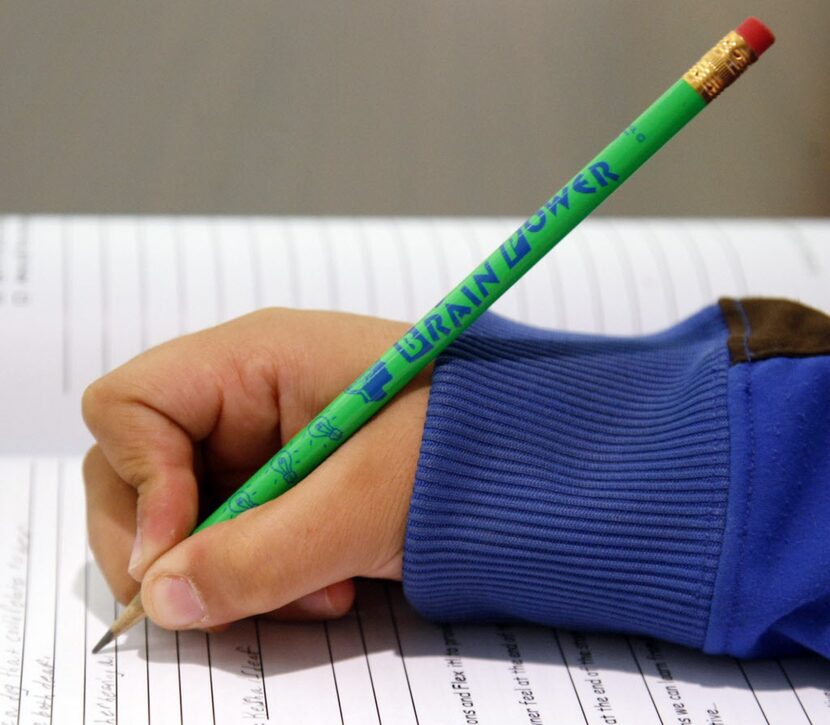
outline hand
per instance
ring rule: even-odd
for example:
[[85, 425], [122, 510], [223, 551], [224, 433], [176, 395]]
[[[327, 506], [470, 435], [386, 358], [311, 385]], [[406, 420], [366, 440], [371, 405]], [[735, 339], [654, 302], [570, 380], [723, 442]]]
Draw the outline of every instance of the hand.
[[409, 326], [355, 315], [273, 309], [261, 311], [208, 330], [176, 339], [146, 352], [90, 385], [83, 398], [83, 416], [97, 442], [84, 460], [89, 541], [94, 555], [118, 600], [128, 602], [141, 585], [142, 602], [149, 618], [166, 628], [209, 628], [252, 615], [273, 611], [281, 617], [322, 618], [341, 616], [352, 606], [354, 576], [400, 579], [404, 533], [428, 398], [430, 370], [424, 372], [306, 479], [277, 499], [189, 537], [199, 517], [213, 510], [395, 341]]

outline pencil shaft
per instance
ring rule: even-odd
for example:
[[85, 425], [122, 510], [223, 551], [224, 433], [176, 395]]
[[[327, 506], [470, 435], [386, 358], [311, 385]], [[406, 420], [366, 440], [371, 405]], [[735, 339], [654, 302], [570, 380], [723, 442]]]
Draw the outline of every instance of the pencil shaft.
[[683, 79], [677, 82], [541, 207], [356, 380], [280, 450], [218, 509], [195, 530], [201, 530], [215, 523], [233, 518], [246, 510], [279, 496], [310, 473], [390, 400], [535, 264], [610, 195], [706, 105], [702, 97]]
[[[541, 207], [344, 391], [299, 432], [220, 507], [193, 531], [233, 518], [284, 493], [310, 473], [400, 391], [536, 263], [635, 172], [646, 161], [732, 82], [775, 40], [772, 34], [758, 19], [749, 18], [727, 35], [599, 154]], [[96, 646], [95, 652], [145, 615], [137, 596]]]

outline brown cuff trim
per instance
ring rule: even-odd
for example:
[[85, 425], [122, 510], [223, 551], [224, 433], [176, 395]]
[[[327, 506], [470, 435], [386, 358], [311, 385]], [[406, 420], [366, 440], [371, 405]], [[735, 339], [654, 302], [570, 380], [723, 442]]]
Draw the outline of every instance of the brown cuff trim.
[[784, 299], [754, 298], [735, 299], [725, 298], [718, 302], [728, 326], [729, 332], [728, 347], [732, 364], [761, 360], [776, 356], [798, 357], [830, 354], [830, 318], [824, 313], [796, 302]]

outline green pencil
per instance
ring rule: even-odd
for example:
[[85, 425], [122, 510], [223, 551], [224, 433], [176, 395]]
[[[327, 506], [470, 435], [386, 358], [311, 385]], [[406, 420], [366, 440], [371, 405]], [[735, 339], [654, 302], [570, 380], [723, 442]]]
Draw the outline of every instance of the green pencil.
[[[276, 498], [306, 477], [389, 401], [552, 248], [620, 186], [632, 174], [765, 51], [774, 40], [770, 31], [755, 18], [749, 18], [725, 37], [536, 212], [356, 380], [313, 419], [193, 532], [235, 517], [249, 509]], [[144, 617], [140, 596], [136, 596], [92, 651], [97, 652], [109, 642]]]

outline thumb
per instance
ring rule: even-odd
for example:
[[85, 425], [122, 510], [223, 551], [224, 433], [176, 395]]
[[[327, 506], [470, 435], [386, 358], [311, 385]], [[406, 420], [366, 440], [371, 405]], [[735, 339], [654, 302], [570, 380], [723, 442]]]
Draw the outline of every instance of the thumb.
[[350, 519], [354, 506], [333, 506], [335, 485], [341, 492], [349, 489], [331, 473], [336, 455], [299, 485], [277, 499], [250, 510], [232, 520], [216, 524], [184, 540], [158, 559], [145, 574], [142, 585], [142, 601], [148, 616], [160, 626], [172, 629], [205, 628], [280, 609], [285, 616], [303, 615], [324, 618], [340, 616], [351, 607], [354, 587], [343, 582], [361, 570], [360, 544], [355, 539], [359, 530]]

